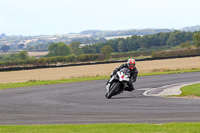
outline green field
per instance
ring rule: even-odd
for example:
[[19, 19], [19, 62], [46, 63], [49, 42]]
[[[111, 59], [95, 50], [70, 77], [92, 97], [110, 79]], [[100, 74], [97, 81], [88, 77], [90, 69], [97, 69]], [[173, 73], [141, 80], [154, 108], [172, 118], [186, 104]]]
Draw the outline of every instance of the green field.
[[11, 125], [9, 126], [5, 125], [0, 126], [0, 132], [3, 133], [199, 133], [200, 129], [200, 124], [199, 122], [197, 123], [176, 123], [156, 124], [100, 124], [80, 125]]

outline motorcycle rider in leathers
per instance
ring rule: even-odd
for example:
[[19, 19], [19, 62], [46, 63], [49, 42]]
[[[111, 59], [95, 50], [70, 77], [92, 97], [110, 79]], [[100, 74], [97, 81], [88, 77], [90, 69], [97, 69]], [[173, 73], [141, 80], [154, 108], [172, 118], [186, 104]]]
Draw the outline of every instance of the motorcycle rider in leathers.
[[[136, 82], [137, 74], [138, 76], [138, 71], [136, 67], [135, 68], [136, 61], [134, 59], [130, 58], [131, 59], [128, 59], [127, 63], [123, 64], [119, 67], [114, 70], [110, 77], [111, 77], [117, 73], [117, 71], [118, 71], [124, 68], [129, 68], [130, 72], [130, 80], [128, 84], [129, 87], [127, 87], [123, 90], [128, 91], [133, 91], [134, 89], [133, 83]], [[109, 79], [106, 85], [107, 92], [109, 90], [110, 84]]]

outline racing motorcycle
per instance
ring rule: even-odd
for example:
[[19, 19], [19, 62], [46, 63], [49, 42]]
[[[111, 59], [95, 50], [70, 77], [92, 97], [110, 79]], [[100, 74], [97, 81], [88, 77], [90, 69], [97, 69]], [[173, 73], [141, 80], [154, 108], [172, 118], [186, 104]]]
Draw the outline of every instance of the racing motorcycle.
[[128, 68], [124, 68], [120, 70], [114, 75], [109, 79], [109, 83], [111, 83], [106, 86], [107, 92], [105, 96], [106, 96], [106, 98], [110, 99], [112, 96], [117, 95], [123, 92], [123, 91], [127, 86], [128, 88], [128, 83], [130, 79], [130, 70]]

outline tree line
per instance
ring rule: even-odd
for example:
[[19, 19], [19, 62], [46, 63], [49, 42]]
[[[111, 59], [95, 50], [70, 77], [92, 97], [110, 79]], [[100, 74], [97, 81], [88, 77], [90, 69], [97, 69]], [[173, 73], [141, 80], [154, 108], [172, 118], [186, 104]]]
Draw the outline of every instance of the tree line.
[[[174, 31], [172, 32], [164, 32], [166, 33], [161, 32], [156, 34], [139, 36], [140, 35], [134, 35], [125, 39], [124, 38], [120, 38], [112, 40], [108, 40], [108, 41], [101, 39], [104, 41], [102, 42], [98, 42], [91, 45], [86, 45], [82, 47], [80, 47], [81, 42], [82, 43], [86, 43], [84, 44], [90, 43], [88, 39], [83, 40], [85, 41], [77, 39], [73, 41], [69, 44], [69, 46], [75, 42], [79, 42], [79, 50], [77, 47], [76, 50], [80, 51], [75, 54], [90, 54], [101, 53], [101, 48], [107, 45], [109, 45], [113, 50], [113, 52], [119, 53], [135, 51], [139, 51], [154, 50], [164, 49], [176, 46], [187, 41], [192, 42], [193, 38], [193, 34], [197, 32]], [[41, 51], [48, 50], [48, 48], [52, 46], [49, 45], [55, 44], [53, 43], [51, 44], [39, 44], [34, 46], [30, 45], [29, 44], [25, 50], [30, 51]], [[5, 52], [9, 50], [10, 50], [9, 46], [1, 46], [1, 51]], [[19, 49], [20, 47], [22, 45], [19, 45]]]
[[[193, 44], [193, 37], [195, 32], [175, 31], [173, 32], [159, 33], [152, 35], [146, 35], [142, 36], [134, 35], [125, 39], [124, 38], [120, 38], [112, 40], [109, 40], [105, 42], [99, 42], [92, 45], [86, 45], [82, 47], [80, 47], [81, 43], [77, 41], [73, 42], [66, 46], [65, 46], [63, 42], [62, 47], [60, 43], [50, 45], [49, 49], [50, 53], [49, 52], [48, 56], [54, 56], [58, 55], [59, 56], [64, 55], [68, 55], [72, 54], [76, 55], [85, 54], [101, 54], [105, 55], [105, 51], [113, 52], [117, 53], [121, 53], [135, 51], [144, 51], [155, 50], [166, 49], [172, 47], [174, 47], [183, 43], [189, 42], [192, 46]], [[58, 51], [54, 50], [57, 48]], [[66, 49], [65, 52], [62, 50]], [[65, 54], [62, 54], [60, 53], [64, 53]]]
[[92, 45], [81, 46], [81, 42], [76, 41], [72, 42], [68, 45], [62, 42], [50, 44], [48, 48], [49, 52], [46, 56], [39, 59], [37, 59], [33, 57], [29, 57], [27, 52], [25, 51], [20, 51], [22, 52], [16, 54], [2, 55], [0, 57], [0, 63], [2, 67], [9, 65], [12, 66], [25, 64], [40, 65], [54, 64], [60, 62], [66, 63], [75, 62], [92, 61], [96, 61], [105, 59], [109, 59], [111, 55], [112, 52], [121, 53], [135, 51], [146, 51], [158, 49], [162, 48], [163, 49], [177, 46], [178, 45], [182, 47], [187, 47], [191, 45], [198, 47], [200, 47], [200, 32], [189, 32], [179, 31], [175, 31], [173, 32], [163, 33], [159, 33], [152, 35], [138, 36], [134, 35], [125, 39], [121, 38], [104, 42], [99, 42]]
[[113, 49], [113, 52], [119, 53], [135, 51], [140, 51], [153, 50], [164, 49], [176, 46], [187, 41], [193, 41], [193, 32], [175, 31], [173, 32], [159, 33], [152, 35], [146, 35], [142, 36], [134, 35], [125, 39], [123, 38], [116, 39], [114, 40], [110, 40], [106, 42], [102, 43], [97, 43], [90, 46], [84, 46], [82, 49], [84, 54], [87, 54], [100, 53], [100, 49], [105, 46], [108, 45]]

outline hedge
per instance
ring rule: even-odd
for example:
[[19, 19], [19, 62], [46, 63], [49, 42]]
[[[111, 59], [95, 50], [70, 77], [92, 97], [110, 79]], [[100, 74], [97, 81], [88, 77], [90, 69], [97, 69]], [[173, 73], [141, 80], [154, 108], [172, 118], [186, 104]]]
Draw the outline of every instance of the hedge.
[[57, 65], [59, 63], [69, 64], [68, 63], [80, 62], [95, 61], [99, 61], [101, 59], [101, 55], [97, 54], [83, 54], [85, 55], [74, 56], [76, 55], [63, 56], [59, 56], [43, 58], [35, 59], [20, 60], [16, 61], [10, 61], [0, 62], [0, 67], [3, 68], [14, 67], [19, 66], [23, 67], [24, 66], [40, 66], [53, 65]]
[[176, 50], [164, 51], [152, 52], [151, 57], [154, 58], [170, 57], [175, 57], [190, 56], [196, 56], [200, 55], [200, 49], [187, 49], [183, 50]]
[[115, 54], [111, 55], [111, 58], [119, 58], [128, 57], [132, 57], [145, 56], [150, 56], [152, 52], [150, 51], [146, 52], [139, 52], [129, 53], [125, 53]]
[[[81, 55], [75, 56], [76, 55], [63, 56], [59, 56], [43, 58], [35, 59], [20, 60], [16, 61], [10, 61], [0, 62], [0, 68], [4, 68], [21, 67], [26, 67], [43, 66], [56, 65], [59, 63], [65, 64], [69, 64], [77, 62], [99, 61], [100, 61], [103, 59], [102, 55], [98, 54], [83, 54], [85, 55]], [[151, 57], [154, 58], [160, 58], [175, 57], [192, 56], [196, 56], [200, 55], [200, 49], [188, 49], [184, 50], [180, 50], [164, 51], [152, 52]]]

